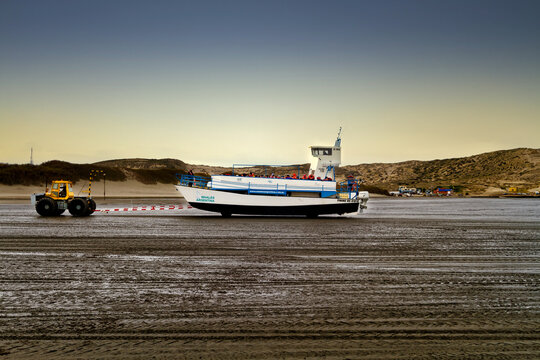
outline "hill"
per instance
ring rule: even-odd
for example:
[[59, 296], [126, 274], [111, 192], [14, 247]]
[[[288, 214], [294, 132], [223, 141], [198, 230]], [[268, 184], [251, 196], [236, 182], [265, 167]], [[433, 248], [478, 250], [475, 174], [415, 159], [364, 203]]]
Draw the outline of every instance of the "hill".
[[453, 186], [477, 193], [481, 193], [491, 188], [503, 189], [509, 186], [516, 186], [526, 189], [540, 187], [540, 149], [518, 148], [516, 149], [496, 151], [467, 157], [427, 161], [408, 161], [396, 163], [380, 163], [345, 166], [339, 169], [339, 174], [349, 173], [356, 176], [360, 176], [366, 183], [375, 185], [387, 189], [396, 189], [400, 185], [427, 188], [433, 188], [439, 186]]
[[177, 169], [185, 171], [186, 169], [186, 165], [182, 160], [168, 158], [164, 159], [153, 159], [133, 158], [128, 159], [122, 159], [110, 160], [93, 163], [94, 166], [103, 167], [115, 168], [138, 169]]
[[[350, 174], [361, 178], [365, 181], [365, 185], [374, 191], [378, 188], [389, 190], [397, 189], [399, 185], [424, 188], [434, 188], [438, 186], [453, 186], [466, 192], [478, 194], [489, 192], [502, 192], [505, 187], [516, 186], [525, 190], [540, 187], [540, 149], [519, 148], [491, 152], [467, 157], [427, 161], [408, 161], [396, 163], [381, 163], [350, 165], [341, 167], [337, 171], [338, 180]], [[74, 164], [56, 160], [37, 165], [0, 164], [0, 184], [9, 185], [42, 185], [45, 181], [58, 178], [69, 179], [75, 182], [87, 181], [90, 169], [105, 171], [107, 180], [122, 181], [133, 180], [143, 184], [173, 184], [177, 182], [175, 174], [185, 174], [189, 168], [201, 175], [231, 173], [231, 168], [189, 164], [176, 159], [151, 159], [133, 158], [102, 161], [91, 164]], [[303, 174], [309, 169], [309, 164], [300, 164], [290, 167], [272, 168], [272, 172], [282, 175], [297, 172], [299, 167]], [[238, 170], [247, 173], [252, 171], [258, 174], [264, 174], [264, 169], [255, 167]]]
[[46, 182], [56, 179], [68, 179], [74, 182], [87, 181], [91, 170], [100, 170], [104, 172], [108, 181], [120, 181], [135, 180], [144, 184], [155, 184], [159, 183], [168, 184], [173, 184], [177, 182], [175, 174], [185, 174], [185, 164], [179, 160], [169, 159], [161, 159], [157, 160], [149, 159], [124, 159], [104, 161], [92, 164], [75, 164], [67, 162], [55, 160], [36, 165], [25, 164], [21, 165], [17, 164], [0, 164], [0, 184], [9, 185], [42, 185]]
[[38, 165], [22, 164], [0, 164], [0, 184], [9, 185], [41, 185], [45, 182], [55, 179], [68, 179], [74, 182], [88, 179], [90, 170], [95, 169], [104, 170], [107, 174], [107, 179], [114, 181], [123, 181], [127, 179], [125, 174], [119, 169], [114, 169], [106, 167], [96, 167], [91, 164], [73, 164], [68, 162], [53, 160]]

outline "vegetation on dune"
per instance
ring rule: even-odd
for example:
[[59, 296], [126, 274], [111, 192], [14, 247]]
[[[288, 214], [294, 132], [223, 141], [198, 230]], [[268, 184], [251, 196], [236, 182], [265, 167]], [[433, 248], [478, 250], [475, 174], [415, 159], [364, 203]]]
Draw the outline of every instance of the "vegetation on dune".
[[503, 150], [460, 158], [426, 161], [409, 161], [397, 163], [382, 163], [351, 165], [340, 168], [338, 174], [351, 174], [362, 178], [368, 184], [372, 184], [387, 189], [396, 190], [399, 185], [430, 189], [442, 186], [448, 188], [454, 188], [456, 192], [474, 188], [484, 188], [490, 186], [503, 188], [510, 184], [521, 184], [534, 187], [540, 183], [540, 149], [517, 148], [519, 149]]
[[[361, 188], [376, 194], [388, 194], [388, 190], [396, 190], [399, 185], [428, 189], [434, 189], [440, 186], [465, 193], [471, 190], [481, 192], [488, 187], [503, 189], [511, 184], [516, 184], [523, 188], [536, 187], [540, 184], [540, 149], [522, 148], [498, 151], [461, 158], [426, 161], [409, 161], [397, 163], [379, 163], [344, 166], [335, 170], [339, 182], [349, 175], [360, 178], [364, 181]], [[185, 174], [188, 169], [195, 169], [196, 175], [205, 176], [212, 174], [231, 173], [232, 168], [215, 167], [204, 165], [190, 165], [176, 159], [148, 159], [135, 158], [104, 161], [92, 164], [75, 164], [56, 160], [37, 165], [22, 165], [0, 164], [0, 184], [13, 185], [43, 185], [46, 180], [63, 179], [76, 182], [82, 180], [87, 181], [91, 170], [101, 170], [105, 172], [107, 180], [122, 181], [133, 179], [145, 184], [173, 184], [177, 182], [176, 174]], [[310, 164], [299, 164], [290, 166], [276, 167], [240, 167], [234, 169], [235, 174], [248, 174], [252, 172], [259, 176], [274, 174], [281, 176], [290, 175], [294, 173], [307, 174]]]
[[99, 166], [130, 169], [171, 169], [186, 170], [186, 165], [183, 161], [175, 159], [165, 158], [167, 159], [154, 159], [132, 158], [124, 159], [110, 160], [94, 163], [94, 165]]
[[390, 196], [389, 191], [387, 190], [376, 186], [364, 184], [361, 184], [359, 188], [360, 191], [367, 191], [372, 194], [378, 194], [383, 195]]
[[107, 175], [107, 180], [116, 181], [126, 181], [126, 175], [119, 169], [97, 166], [90, 164], [74, 164], [67, 162], [55, 160], [38, 165], [25, 164], [21, 165], [5, 164], [0, 164], [0, 183], [7, 185], [42, 185], [46, 182], [50, 182], [54, 179], [62, 179], [77, 182], [81, 180], [87, 180], [89, 177], [90, 170], [103, 170]]
[[133, 173], [134, 179], [144, 184], [150, 185], [159, 183], [166, 184], [174, 184], [178, 182], [178, 181], [175, 175], [178, 174], [186, 174], [185, 170], [164, 168], [162, 169], [127, 169], [127, 171]]
[[[55, 179], [60, 179], [69, 180], [75, 182], [84, 181], [88, 181], [91, 170], [102, 170], [106, 175], [106, 180], [111, 181], [125, 181], [129, 179], [134, 179], [145, 184], [155, 184], [159, 183], [168, 184], [173, 184], [177, 182], [175, 174], [186, 174], [185, 170], [180, 168], [149, 167], [134, 169], [115, 166], [105, 166], [94, 164], [74, 164], [67, 162], [55, 160], [38, 165], [25, 164], [21, 165], [15, 164], [0, 164], [0, 184], [9, 185], [43, 185]], [[101, 180], [103, 176], [99, 175], [94, 179]]]

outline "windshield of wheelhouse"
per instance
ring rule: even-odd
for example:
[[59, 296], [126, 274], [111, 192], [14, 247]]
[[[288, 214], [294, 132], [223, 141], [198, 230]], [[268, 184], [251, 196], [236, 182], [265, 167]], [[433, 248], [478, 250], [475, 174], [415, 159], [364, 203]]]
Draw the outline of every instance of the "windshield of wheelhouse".
[[328, 155], [332, 155], [332, 148], [312, 148], [312, 155], [315, 156]]

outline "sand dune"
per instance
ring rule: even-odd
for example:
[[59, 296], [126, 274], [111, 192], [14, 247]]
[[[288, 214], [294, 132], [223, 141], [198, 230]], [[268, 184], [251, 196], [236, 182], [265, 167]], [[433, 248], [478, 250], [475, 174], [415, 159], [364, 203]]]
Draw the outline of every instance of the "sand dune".
[[[147, 185], [134, 180], [116, 182], [110, 181], [106, 182], [106, 197], [135, 198], [164, 197], [175, 197], [180, 195], [175, 189], [174, 185], [170, 184], [161, 184]], [[25, 199], [29, 198], [31, 194], [44, 192], [44, 186], [0, 185], [0, 199]], [[92, 187], [92, 196], [96, 198], [103, 198], [103, 182], [95, 182]], [[83, 182], [74, 183], [75, 195], [84, 194], [81, 190], [87, 190], [87, 183]]]

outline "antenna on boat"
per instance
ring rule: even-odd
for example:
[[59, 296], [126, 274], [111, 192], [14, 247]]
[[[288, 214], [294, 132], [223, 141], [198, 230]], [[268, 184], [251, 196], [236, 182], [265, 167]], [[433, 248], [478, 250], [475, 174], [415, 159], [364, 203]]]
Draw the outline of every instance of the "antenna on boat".
[[337, 138], [335, 142], [335, 147], [340, 147], [341, 141], [341, 137], [342, 127], [340, 127], [339, 130]]

